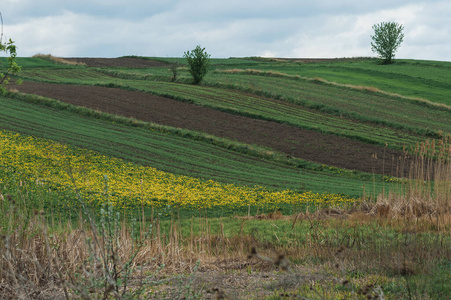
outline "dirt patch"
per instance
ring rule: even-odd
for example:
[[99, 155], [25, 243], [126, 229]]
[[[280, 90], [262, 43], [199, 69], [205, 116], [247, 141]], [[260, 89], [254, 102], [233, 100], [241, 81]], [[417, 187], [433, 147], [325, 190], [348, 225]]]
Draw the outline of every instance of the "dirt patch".
[[67, 60], [85, 64], [89, 67], [117, 67], [138, 68], [164, 67], [171, 66], [168, 64], [160, 61], [130, 57], [123, 57], [119, 58], [64, 58]]
[[274, 268], [270, 271], [256, 271], [250, 265], [248, 270], [254, 271], [246, 271], [231, 269], [227, 271], [219, 270], [209, 270], [193, 272], [184, 276], [176, 275], [168, 276], [164, 283], [154, 287], [154, 291], [153, 295], [146, 296], [150, 299], [189, 299], [195, 295], [202, 299], [273, 299], [280, 299], [277, 296], [282, 295], [281, 299], [297, 299], [298, 289], [304, 285], [308, 285], [312, 282], [325, 282], [332, 279], [320, 274], [311, 274], [304, 268], [297, 268], [295, 272], [283, 272]]
[[257, 60], [265, 60], [272, 61], [287, 62], [308, 63], [321, 63], [336, 62], [340, 62], [342, 61], [349, 62], [366, 60], [370, 60], [373, 58], [367, 57], [355, 57], [351, 58], [257, 58]]
[[[198, 131], [238, 141], [244, 143], [265, 146], [287, 155], [327, 165], [359, 171], [381, 173], [390, 174], [390, 170], [396, 170], [396, 161], [402, 156], [401, 152], [376, 146], [345, 138], [324, 134], [287, 125], [239, 116], [203, 107], [145, 93], [128, 91], [119, 89], [94, 86], [81, 86], [30, 82], [26, 82], [22, 85], [13, 87], [21, 92], [35, 94], [60, 100], [68, 103], [123, 116], [130, 117], [149, 122]], [[385, 165], [381, 158], [385, 157]], [[373, 160], [374, 155], [379, 158]]]

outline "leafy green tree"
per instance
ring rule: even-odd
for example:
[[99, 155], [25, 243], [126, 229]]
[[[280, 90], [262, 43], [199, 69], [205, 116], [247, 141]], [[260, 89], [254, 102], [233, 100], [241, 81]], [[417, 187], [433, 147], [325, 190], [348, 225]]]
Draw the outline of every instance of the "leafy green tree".
[[198, 45], [194, 50], [185, 52], [183, 57], [186, 58], [190, 67], [190, 72], [193, 77], [193, 84], [199, 84], [207, 73], [209, 69], [210, 63], [210, 56], [205, 50], [205, 48], [202, 48]]
[[372, 51], [378, 53], [383, 60], [383, 64], [388, 64], [392, 63], [395, 53], [402, 42], [404, 37], [403, 30], [403, 26], [395, 22], [381, 22], [383, 23], [373, 25], [374, 35], [371, 36], [373, 43], [371, 41]]
[[[6, 62], [6, 67], [4, 64], [4, 60], [1, 56], [0, 61], [0, 93], [4, 93], [6, 90], [5, 86], [9, 83], [10, 75], [14, 75], [18, 74], [21, 68], [17, 63], [16, 60], [17, 53], [15, 44], [10, 38], [8, 42], [3, 43], [3, 20], [0, 12], [1, 25], [0, 46], [0, 53], [4, 51], [7, 55]], [[21, 83], [19, 79], [18, 83]]]

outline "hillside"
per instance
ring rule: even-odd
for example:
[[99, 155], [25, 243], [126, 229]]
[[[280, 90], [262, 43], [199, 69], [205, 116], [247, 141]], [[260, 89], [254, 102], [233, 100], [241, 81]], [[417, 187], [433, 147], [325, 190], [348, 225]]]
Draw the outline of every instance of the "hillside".
[[20, 59], [22, 85], [8, 84], [8, 91], [0, 96], [0, 259], [0, 298], [15, 299], [320, 299], [443, 299], [450, 295], [451, 245], [451, 102], [451, 63], [404, 60], [389, 66], [379, 65], [376, 59], [288, 59], [244, 58], [212, 59], [211, 69], [201, 85], [192, 85], [186, 64], [182, 58], [60, 58], [40, 56]]
[[370, 157], [375, 154], [381, 157], [386, 153], [387, 157], [400, 156], [402, 152], [391, 149], [384, 149], [378, 146], [339, 136], [326, 134], [285, 124], [246, 117], [202, 106], [182, 102], [172, 99], [145, 93], [97, 86], [80, 86], [32, 82], [26, 82], [22, 86], [16, 87], [19, 91], [51, 98], [75, 105], [89, 108], [113, 114], [149, 122], [197, 131], [228, 139], [235, 140], [242, 143], [260, 145], [291, 156], [327, 165], [353, 170], [382, 173], [382, 160], [371, 162]]
[[[442, 94], [448, 93], [445, 82], [428, 69], [434, 66], [445, 76], [451, 68], [447, 63], [403, 62], [394, 69], [389, 65], [388, 74], [399, 76], [387, 93], [378, 88], [386, 86], [385, 70], [373, 60], [318, 60], [214, 59], [212, 69], [201, 87], [190, 85], [188, 72], [179, 59], [126, 57], [115, 59], [71, 58], [62, 63], [40, 58], [22, 58], [24, 84], [12, 88], [23, 93], [39, 95], [73, 105], [141, 121], [150, 124], [179, 128], [178, 139], [196, 139], [203, 143], [210, 143], [236, 153], [252, 164], [257, 159], [266, 165], [268, 159], [276, 160], [264, 168], [273, 169], [297, 168], [293, 178], [268, 185], [272, 187], [310, 189], [318, 192], [325, 191], [354, 195], [365, 185], [380, 189], [381, 180], [375, 185], [371, 183], [372, 177], [364, 174], [380, 174], [398, 177], [408, 173], [410, 162], [401, 151], [429, 138], [436, 138], [451, 133], [451, 109], [442, 99], [431, 94], [429, 99], [416, 99], [398, 94], [396, 86], [405, 85], [414, 79], [405, 79], [412, 68], [423, 67], [425, 79], [443, 87]], [[7, 115], [6, 101], [3, 105], [1, 128], [51, 139], [143, 164], [158, 167], [165, 171], [233, 183], [267, 185], [267, 179], [258, 179], [268, 172], [256, 169], [246, 175], [245, 167], [236, 167], [239, 171], [233, 175], [221, 168], [212, 172], [207, 162], [193, 157], [203, 157], [200, 153], [214, 150], [192, 151], [171, 145], [171, 158], [161, 154], [145, 155], [156, 153], [150, 141], [145, 146], [127, 142], [128, 138], [105, 141], [103, 147], [100, 140], [86, 135], [86, 129], [76, 129], [72, 135], [59, 129], [68, 119], [63, 117], [51, 122], [31, 120], [33, 116], [19, 118], [27, 114]], [[379, 74], [371, 84], [374, 88], [358, 86], [363, 81], [356, 75], [366, 71]], [[52, 110], [66, 110], [59, 102], [25, 100], [32, 105], [51, 106], [50, 114], [56, 114]], [[176, 82], [171, 82], [170, 63], [180, 63]], [[347, 182], [352, 175], [356, 181], [340, 189], [334, 188], [335, 182]], [[364, 172], [350, 175], [349, 171], [328, 173], [335, 168]], [[89, 130], [95, 132], [106, 126], [99, 123], [92, 125]], [[315, 68], [324, 78], [311, 78], [303, 75], [312, 75]], [[341, 69], [342, 84], [329, 81], [337, 78]], [[25, 101], [23, 96], [16, 95], [13, 101]], [[229, 157], [225, 166], [238, 159]], [[44, 122], [40, 130], [35, 126], [40, 122]], [[418, 84], [412, 84], [412, 89], [418, 88]], [[120, 136], [111, 132], [106, 135]], [[156, 148], [163, 146], [156, 142]]]

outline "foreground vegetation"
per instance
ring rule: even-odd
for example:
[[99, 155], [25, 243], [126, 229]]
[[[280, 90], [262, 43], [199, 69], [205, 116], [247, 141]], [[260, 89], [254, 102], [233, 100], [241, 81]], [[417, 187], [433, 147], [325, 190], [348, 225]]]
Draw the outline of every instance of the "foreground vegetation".
[[[429, 143], [420, 146], [412, 177], [408, 179], [405, 192], [379, 196], [377, 202], [334, 202], [333, 207], [318, 201], [298, 208], [297, 212], [289, 216], [283, 215], [277, 210], [263, 214], [255, 211], [239, 216], [212, 218], [207, 211], [198, 208], [196, 216], [188, 217], [174, 206], [156, 207], [150, 213], [139, 203], [131, 207], [118, 207], [113, 195], [122, 189], [122, 181], [104, 180], [103, 191], [99, 193], [100, 208], [89, 201], [89, 195], [76, 186], [82, 185], [75, 176], [72, 188], [57, 188], [45, 181], [24, 172], [32, 163], [11, 172], [3, 169], [0, 199], [3, 213], [0, 219], [1, 241], [0, 277], [2, 297], [33, 298], [48, 298], [58, 295], [67, 299], [123, 299], [136, 298], [159, 299], [231, 299], [336, 299], [442, 299], [450, 294], [451, 245], [450, 160], [451, 149], [440, 144]], [[67, 161], [69, 169], [77, 170], [76, 158]], [[52, 154], [48, 158], [55, 163], [61, 158]], [[426, 157], [433, 152], [438, 154], [435, 161]], [[65, 205], [65, 213], [58, 212], [57, 205]], [[74, 211], [76, 216], [68, 221], [69, 211]], [[61, 199], [71, 199], [74, 203], [61, 203]], [[17, 137], [8, 135], [10, 145]], [[189, 194], [183, 194], [179, 200], [189, 199]], [[23, 150], [27, 150], [27, 143], [23, 141]], [[95, 159], [101, 165], [101, 157]], [[32, 169], [37, 173], [45, 171]], [[93, 189], [97, 183], [91, 182]], [[62, 168], [49, 168], [56, 171]]]

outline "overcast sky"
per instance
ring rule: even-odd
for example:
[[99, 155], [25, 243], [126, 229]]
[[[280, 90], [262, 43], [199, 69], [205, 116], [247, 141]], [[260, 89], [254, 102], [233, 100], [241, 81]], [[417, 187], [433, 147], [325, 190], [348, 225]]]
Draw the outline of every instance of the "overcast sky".
[[182, 57], [185, 50], [193, 50], [199, 43], [213, 57], [241, 57], [252, 56], [320, 58], [375, 56], [370, 49], [372, 25], [380, 22], [393, 21], [403, 25], [405, 38], [395, 57], [404, 58], [451, 61], [451, 0], [408, 1], [404, 0], [320, 0], [313, 1], [299, 0], [157, 0], [127, 0], [0, 0], [0, 11], [3, 17], [3, 38], [12, 38], [18, 47], [18, 56], [27, 57], [38, 53], [66, 57], [117, 57], [127, 55], [170, 57]]

